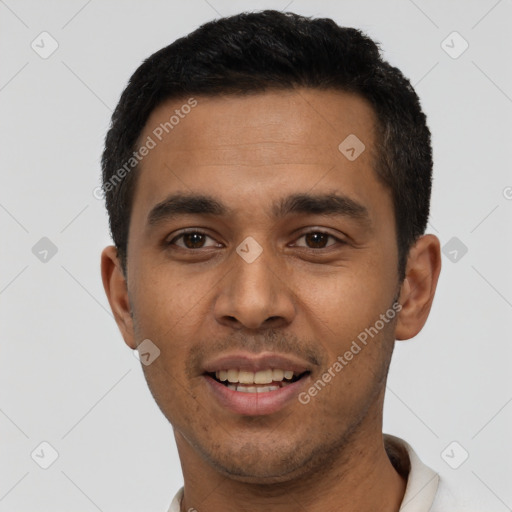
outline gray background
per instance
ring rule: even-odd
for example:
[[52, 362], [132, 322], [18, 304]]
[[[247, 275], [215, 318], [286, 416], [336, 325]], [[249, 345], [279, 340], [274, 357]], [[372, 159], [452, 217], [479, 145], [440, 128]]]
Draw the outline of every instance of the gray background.
[[[110, 115], [130, 75], [145, 57], [209, 20], [222, 15], [271, 7], [308, 15], [333, 17], [340, 24], [360, 28], [382, 43], [386, 58], [404, 71], [418, 91], [433, 134], [435, 180], [429, 232], [436, 234], [445, 248], [440, 283], [429, 322], [417, 339], [397, 343], [385, 408], [385, 431], [409, 440], [424, 461], [455, 486], [466, 485], [486, 503], [488, 510], [512, 510], [511, 465], [512, 390], [510, 377], [512, 292], [511, 261], [512, 174], [510, 168], [512, 81], [510, 65], [512, 5], [510, 0], [450, 1], [238, 1], [214, 0], [119, 2], [101, 0], [43, 1], [0, 0], [0, 141], [1, 151], [0, 226], [2, 236], [0, 270], [0, 511], [164, 511], [182, 481], [172, 430], [148, 392], [140, 365], [119, 334], [103, 292], [99, 268], [100, 250], [110, 243], [103, 203], [92, 195], [100, 180], [99, 158]], [[46, 60], [31, 47], [33, 40], [39, 52], [51, 50], [52, 41], [43, 31], [47, 31], [59, 46]], [[56, 461], [46, 470], [39, 466], [52, 461], [45, 440], [59, 453]], [[58, 250], [54, 256], [47, 240], [46, 236]], [[466, 40], [470, 47], [459, 56]]]

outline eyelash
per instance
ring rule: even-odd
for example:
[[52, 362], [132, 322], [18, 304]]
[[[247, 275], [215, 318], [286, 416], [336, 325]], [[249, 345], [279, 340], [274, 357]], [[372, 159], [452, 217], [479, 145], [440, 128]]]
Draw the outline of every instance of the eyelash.
[[[191, 229], [191, 230], [182, 232], [166, 243], [167, 246], [171, 246], [175, 244], [176, 241], [182, 238], [186, 235], [193, 234], [197, 234], [205, 236], [213, 240], [213, 238], [207, 233], [197, 229]], [[344, 246], [347, 242], [336, 237], [328, 232], [317, 229], [302, 233], [297, 240], [301, 239], [309, 234], [321, 234], [326, 235], [330, 238], [334, 239], [336, 243]], [[300, 246], [304, 249], [313, 251], [317, 251], [326, 250], [336, 244], [332, 244], [325, 247], [319, 248], [315, 248]], [[186, 247], [176, 246], [182, 249], [188, 251], [198, 251], [206, 248], [202, 247], [195, 249], [191, 249]]]

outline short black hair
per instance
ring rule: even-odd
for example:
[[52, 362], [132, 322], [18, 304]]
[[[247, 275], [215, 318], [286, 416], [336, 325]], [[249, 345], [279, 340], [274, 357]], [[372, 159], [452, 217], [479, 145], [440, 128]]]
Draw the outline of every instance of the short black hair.
[[377, 135], [375, 171], [378, 177], [391, 191], [396, 221], [399, 277], [403, 280], [408, 253], [412, 245], [425, 231], [428, 220], [432, 182], [432, 155], [430, 133], [417, 94], [400, 70], [383, 60], [379, 45], [359, 30], [337, 25], [332, 19], [307, 17], [288, 12], [267, 10], [259, 12], [247, 12], [209, 22], [148, 57], [132, 75], [113, 114], [102, 157], [103, 185], [112, 236], [125, 274], [129, 225], [138, 167], [126, 173], [126, 162], [132, 158], [139, 138], [151, 113], [163, 102], [170, 99], [184, 99], [191, 96], [242, 95], [281, 89], [311, 88], [355, 93], [366, 99], [374, 109], [377, 121], [376, 131]]

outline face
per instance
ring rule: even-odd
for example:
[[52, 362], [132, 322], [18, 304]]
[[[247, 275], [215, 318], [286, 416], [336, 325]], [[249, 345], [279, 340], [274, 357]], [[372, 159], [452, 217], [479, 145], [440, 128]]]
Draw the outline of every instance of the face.
[[[126, 284], [117, 263], [110, 266], [104, 261], [106, 288], [126, 343], [133, 348], [147, 338], [160, 349], [160, 355], [143, 370], [153, 396], [174, 429], [181, 458], [195, 458], [227, 476], [250, 482], [281, 481], [326, 462], [333, 454], [342, 451], [351, 437], [380, 432], [383, 389], [394, 342], [398, 313], [391, 308], [401, 289], [398, 281], [395, 221], [390, 191], [380, 183], [374, 171], [375, 119], [372, 109], [363, 99], [348, 93], [306, 90], [269, 92], [242, 97], [196, 98], [197, 105], [190, 109], [181, 108], [188, 100], [167, 102], [153, 112], [139, 141], [152, 137], [157, 143], [140, 164], [130, 223]], [[179, 121], [160, 142], [153, 132], [179, 109]], [[355, 143], [339, 146], [352, 133], [365, 146]]]

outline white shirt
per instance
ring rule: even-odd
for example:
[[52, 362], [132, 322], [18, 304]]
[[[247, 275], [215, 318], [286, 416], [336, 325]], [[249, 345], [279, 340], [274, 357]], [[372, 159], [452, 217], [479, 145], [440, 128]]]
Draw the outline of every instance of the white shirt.
[[[397, 437], [384, 434], [384, 439], [386, 450], [398, 472], [407, 475], [407, 485], [400, 509], [401, 512], [472, 512], [471, 504], [463, 501], [450, 490], [436, 472], [431, 469], [422, 462], [409, 444]], [[182, 486], [176, 494], [167, 512], [180, 512], [180, 505], [184, 490]]]

